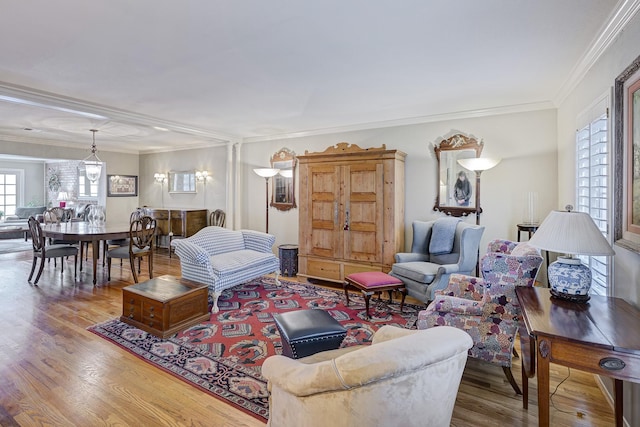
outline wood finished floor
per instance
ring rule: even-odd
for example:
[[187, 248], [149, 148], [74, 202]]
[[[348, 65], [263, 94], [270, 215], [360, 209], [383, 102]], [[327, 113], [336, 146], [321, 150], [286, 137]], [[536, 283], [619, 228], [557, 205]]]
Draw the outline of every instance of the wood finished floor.
[[[63, 278], [60, 274], [60, 265], [54, 272], [53, 263], [47, 266], [37, 287], [28, 283], [27, 279], [31, 264], [31, 252], [0, 254], [0, 316], [2, 336], [0, 347], [0, 426], [265, 426], [262, 422], [196, 389], [87, 331], [88, 326], [117, 317], [121, 314], [122, 288], [134, 283], [127, 264], [114, 263], [111, 282], [106, 281], [106, 268], [98, 267], [98, 285], [93, 287], [90, 262], [85, 264], [84, 270], [74, 283], [72, 260], [67, 263]], [[451, 426], [537, 426], [536, 380], [530, 381], [529, 410], [522, 409], [521, 397], [515, 395], [499, 367], [469, 359], [459, 390]], [[551, 402], [551, 426], [609, 426], [614, 424], [612, 410], [591, 375], [572, 369], [569, 378], [561, 384]], [[154, 259], [154, 275], [169, 274], [180, 275], [179, 261], [175, 256], [170, 260], [165, 251], [160, 251]], [[568, 375], [569, 369], [552, 364], [551, 375], [551, 390]], [[520, 383], [520, 361], [515, 359], [514, 375]], [[148, 278], [143, 264], [141, 280]]]

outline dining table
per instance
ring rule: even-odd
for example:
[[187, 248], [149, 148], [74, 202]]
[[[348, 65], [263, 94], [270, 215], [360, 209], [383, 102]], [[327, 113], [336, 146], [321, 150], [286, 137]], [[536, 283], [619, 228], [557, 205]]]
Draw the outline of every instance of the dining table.
[[127, 222], [114, 223], [106, 222], [99, 224], [93, 224], [89, 222], [63, 222], [59, 223], [43, 224], [42, 229], [44, 236], [51, 239], [82, 242], [92, 242], [93, 285], [96, 285], [97, 279], [97, 262], [99, 253], [100, 241], [122, 239], [129, 238], [130, 224]]

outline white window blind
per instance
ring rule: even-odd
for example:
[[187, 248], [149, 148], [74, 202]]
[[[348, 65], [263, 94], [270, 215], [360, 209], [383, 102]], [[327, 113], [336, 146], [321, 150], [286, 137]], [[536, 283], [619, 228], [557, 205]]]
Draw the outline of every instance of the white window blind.
[[[609, 193], [609, 157], [610, 148], [608, 106], [608, 97], [604, 98], [583, 115], [583, 121], [588, 123], [577, 131], [576, 140], [577, 202], [576, 210], [590, 214], [594, 221], [609, 242]], [[605, 256], [580, 256], [583, 263], [591, 268], [593, 278], [591, 290], [594, 294], [607, 295], [610, 275], [609, 258]]]

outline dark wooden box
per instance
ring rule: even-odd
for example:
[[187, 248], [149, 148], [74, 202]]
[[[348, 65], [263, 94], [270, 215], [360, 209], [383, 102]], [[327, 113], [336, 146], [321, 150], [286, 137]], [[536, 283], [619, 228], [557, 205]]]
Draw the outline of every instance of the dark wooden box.
[[123, 313], [120, 320], [164, 339], [176, 333], [201, 322], [209, 320], [210, 314], [208, 310], [208, 289], [207, 285], [168, 275], [164, 275], [147, 281], [123, 288]]

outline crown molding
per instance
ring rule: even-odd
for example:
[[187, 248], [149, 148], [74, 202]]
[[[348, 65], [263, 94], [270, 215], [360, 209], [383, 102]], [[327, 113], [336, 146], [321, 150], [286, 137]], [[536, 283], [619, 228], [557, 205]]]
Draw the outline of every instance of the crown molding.
[[288, 139], [337, 133], [341, 133], [364, 130], [401, 126], [465, 119], [534, 111], [556, 108], [550, 100], [540, 102], [488, 108], [438, 114], [408, 118], [358, 124], [304, 131], [281, 134], [265, 136], [249, 137], [243, 139], [243, 143], [250, 143]]
[[554, 98], [554, 105], [559, 106], [575, 88], [597, 61], [623, 30], [628, 23], [636, 14], [640, 9], [640, 0], [621, 0], [606, 22], [602, 26], [600, 31], [589, 48], [574, 67], [557, 94]]
[[[29, 144], [51, 146], [69, 148], [89, 152], [88, 148], [84, 147], [80, 147], [77, 143], [73, 143], [62, 141], [41, 138], [27, 137], [11, 135], [0, 134], [0, 141], [18, 143], [24, 143]], [[107, 150], [102, 148], [99, 152], [111, 152], [131, 154], [139, 154], [139, 152], [135, 150], [119, 149], [113, 149], [111, 148]]]
[[123, 110], [108, 106], [77, 99], [4, 82], [0, 82], [0, 101], [29, 105], [65, 112], [97, 120], [109, 120], [133, 125], [146, 126], [153, 128], [163, 128], [173, 131], [221, 142], [239, 139], [239, 136], [183, 124], [129, 111]]
[[148, 154], [153, 154], [180, 151], [198, 149], [227, 146], [233, 141], [205, 141], [205, 142], [188, 145], [184, 145], [177, 147], [169, 147], [161, 149], [157, 148], [148, 150], [141, 150], [137, 153], [141, 155]]

